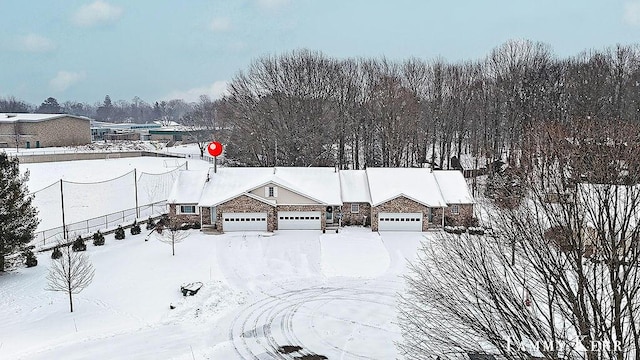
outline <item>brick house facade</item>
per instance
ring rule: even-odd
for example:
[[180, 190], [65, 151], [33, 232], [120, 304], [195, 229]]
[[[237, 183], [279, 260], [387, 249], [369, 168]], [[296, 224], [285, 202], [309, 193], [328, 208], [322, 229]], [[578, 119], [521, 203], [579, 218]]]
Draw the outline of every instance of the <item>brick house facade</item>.
[[427, 231], [429, 227], [429, 207], [402, 196], [388, 201], [377, 206], [372, 207], [371, 212], [371, 227], [372, 231], [378, 231], [378, 214], [382, 212], [399, 213], [422, 213], [422, 231]]
[[[342, 222], [345, 226], [354, 225], [365, 225], [368, 218], [370, 223], [371, 219], [371, 204], [362, 202], [344, 202], [342, 208]], [[357, 205], [358, 211], [356, 212], [352, 212], [353, 205]]]
[[277, 229], [276, 212], [275, 206], [266, 203], [250, 197], [246, 195], [242, 195], [216, 206], [216, 228], [221, 231], [224, 231], [222, 213], [260, 213], [267, 212], [267, 231], [271, 232]]

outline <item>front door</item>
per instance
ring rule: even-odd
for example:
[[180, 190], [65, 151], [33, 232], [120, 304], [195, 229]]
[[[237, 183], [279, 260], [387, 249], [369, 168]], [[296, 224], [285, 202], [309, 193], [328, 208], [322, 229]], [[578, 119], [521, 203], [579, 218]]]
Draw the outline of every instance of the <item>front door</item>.
[[333, 207], [327, 207], [326, 212], [326, 224], [333, 224]]

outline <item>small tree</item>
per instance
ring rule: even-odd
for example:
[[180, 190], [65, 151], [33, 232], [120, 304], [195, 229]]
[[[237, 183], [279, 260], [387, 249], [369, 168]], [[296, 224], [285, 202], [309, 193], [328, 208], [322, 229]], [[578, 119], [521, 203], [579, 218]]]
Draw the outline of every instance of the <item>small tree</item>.
[[122, 226], [118, 226], [118, 227], [115, 232], [115, 239], [120, 240], [124, 239], [126, 235], [124, 229], [123, 230]]
[[155, 226], [155, 221], [150, 217], [149, 217], [146, 225], [146, 229], [149, 230], [153, 229]]
[[93, 242], [94, 246], [101, 246], [105, 244], [105, 239], [103, 234], [98, 230], [97, 232], [93, 234]]
[[189, 232], [185, 230], [182, 230], [182, 223], [175, 219], [171, 219], [167, 221], [167, 225], [163, 227], [158, 229], [155, 233], [156, 238], [160, 241], [172, 245], [172, 255], [175, 256], [175, 244], [182, 242], [185, 238], [189, 236]]
[[29, 247], [23, 251], [23, 255], [25, 258], [25, 265], [28, 267], [33, 267], [37, 266], [38, 262], [37, 258], [34, 254], [32, 250], [33, 247]]
[[94, 268], [84, 252], [75, 252], [71, 250], [69, 246], [59, 245], [62, 256], [58, 261], [52, 261], [48, 277], [47, 275], [48, 286], [45, 290], [52, 291], [59, 291], [67, 293], [69, 297], [70, 312], [73, 312], [73, 294], [78, 294], [92, 282], [94, 274]]
[[134, 222], [130, 230], [132, 236], [133, 235], [137, 235], [141, 233], [141, 229], [139, 224], [134, 220]]
[[76, 252], [85, 251], [86, 251], [86, 245], [84, 242], [84, 241], [81, 236], [78, 236], [72, 245], [72, 250]]
[[5, 152], [0, 152], [0, 272], [4, 271], [5, 266], [4, 262], [5, 256], [18, 253], [33, 239], [35, 230], [38, 224], [37, 212], [32, 204], [33, 196], [30, 196], [26, 185], [28, 178], [28, 173], [21, 175], [19, 168], [19, 163], [17, 158], [10, 159]]

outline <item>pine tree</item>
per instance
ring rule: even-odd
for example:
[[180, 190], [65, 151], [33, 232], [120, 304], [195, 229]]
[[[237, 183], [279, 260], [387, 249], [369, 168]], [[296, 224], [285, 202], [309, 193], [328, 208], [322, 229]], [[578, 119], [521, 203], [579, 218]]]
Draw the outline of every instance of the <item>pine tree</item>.
[[26, 183], [28, 179], [28, 172], [21, 176], [19, 168], [19, 162], [17, 158], [9, 158], [6, 153], [0, 153], [0, 272], [4, 271], [4, 267], [5, 256], [17, 253], [23, 250], [28, 243], [33, 239], [35, 230], [39, 222], [37, 215], [37, 211], [32, 204], [33, 196], [29, 195]]

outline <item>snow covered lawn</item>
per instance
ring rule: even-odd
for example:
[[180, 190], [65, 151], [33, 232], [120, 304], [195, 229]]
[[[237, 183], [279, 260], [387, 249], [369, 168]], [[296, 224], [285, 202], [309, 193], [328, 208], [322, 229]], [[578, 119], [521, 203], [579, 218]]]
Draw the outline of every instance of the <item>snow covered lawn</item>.
[[[51, 253], [38, 254], [38, 267], [20, 269], [0, 276], [0, 319], [0, 359], [225, 359], [289, 359], [306, 354], [320, 354], [332, 359], [394, 359], [399, 357], [393, 343], [402, 339], [396, 321], [396, 293], [404, 291], [401, 275], [405, 270], [405, 260], [414, 256], [421, 240], [430, 233], [372, 233], [368, 228], [345, 228], [341, 233], [323, 234], [317, 231], [282, 231], [265, 238], [259, 233], [234, 233], [219, 235], [206, 235], [194, 230], [188, 238], [176, 246], [176, 257], [171, 257], [171, 247], [154, 239], [144, 242], [147, 232], [118, 241], [108, 235], [105, 246], [95, 247], [89, 241], [87, 252], [95, 268], [95, 279], [87, 289], [74, 297], [74, 313], [69, 313], [68, 300], [65, 294], [44, 291]], [[181, 284], [197, 281], [205, 284], [196, 295], [183, 297], [180, 291]], [[303, 349], [287, 355], [278, 353], [278, 348], [287, 345], [298, 346]]]

